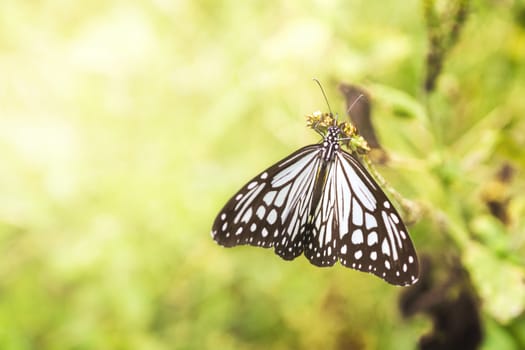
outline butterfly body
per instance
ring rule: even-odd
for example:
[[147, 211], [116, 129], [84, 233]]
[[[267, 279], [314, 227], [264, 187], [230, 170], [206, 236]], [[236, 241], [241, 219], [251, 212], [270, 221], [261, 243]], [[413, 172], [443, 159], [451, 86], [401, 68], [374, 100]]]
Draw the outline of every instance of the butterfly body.
[[[329, 114], [315, 114], [309, 121], [310, 126], [324, 137], [321, 143], [303, 147], [272, 166], [251, 180], [228, 201], [215, 220], [212, 229], [212, 236], [218, 244], [228, 247], [246, 244], [268, 248], [273, 247], [276, 254], [287, 260], [292, 260], [303, 253], [310, 262], [317, 266], [333, 266], [338, 260], [345, 266], [374, 274], [393, 284], [404, 285], [416, 283], [419, 271], [417, 257], [406, 228], [396, 210], [381, 189], [353, 154], [366, 146], [360, 146], [359, 139], [354, 128], [345, 123], [338, 124]], [[346, 141], [354, 152], [348, 153], [340, 147]]]
[[340, 128], [337, 126], [332, 126], [328, 128], [327, 134], [324, 138], [322, 145], [323, 145], [323, 158], [325, 162], [329, 162], [333, 161], [336, 152], [339, 150], [340, 146], [339, 136], [341, 132]]

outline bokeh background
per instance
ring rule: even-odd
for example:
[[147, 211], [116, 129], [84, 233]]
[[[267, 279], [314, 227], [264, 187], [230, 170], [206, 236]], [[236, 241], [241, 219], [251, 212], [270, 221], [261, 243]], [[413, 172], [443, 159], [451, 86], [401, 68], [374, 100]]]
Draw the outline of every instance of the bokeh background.
[[[525, 349], [525, 206], [523, 174], [525, 167], [525, 5], [523, 1], [304, 1], [266, 2], [214, 1], [34, 1], [4, 0], [0, 1], [0, 310], [0, 349], [413, 349], [424, 346], [422, 337], [433, 333], [433, 310], [444, 310], [441, 316], [453, 315], [442, 304], [466, 293], [474, 305], [458, 324], [472, 323], [484, 333], [477, 343], [484, 349]], [[319, 141], [316, 134], [304, 127], [306, 114], [327, 108], [313, 77], [322, 80], [333, 109], [344, 116], [345, 100], [336, 87], [343, 82], [359, 85], [369, 93], [375, 130], [390, 160], [377, 168], [395, 190], [414, 203], [410, 232], [420, 255], [433, 261], [433, 277], [416, 289], [394, 287], [371, 275], [336, 266], [329, 269], [312, 267], [304, 257], [286, 263], [268, 250], [251, 247], [221, 248], [210, 237], [211, 224], [226, 200], [252, 176], [303, 145]], [[426, 296], [410, 313], [405, 305], [419, 295]], [[477, 338], [464, 329], [450, 338]]]

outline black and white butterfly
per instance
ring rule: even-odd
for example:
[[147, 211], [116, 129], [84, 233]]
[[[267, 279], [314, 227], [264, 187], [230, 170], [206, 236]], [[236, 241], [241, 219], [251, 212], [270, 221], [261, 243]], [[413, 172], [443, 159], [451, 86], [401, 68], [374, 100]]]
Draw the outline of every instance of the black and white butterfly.
[[310, 126], [322, 135], [323, 139], [320, 143], [303, 147], [261, 173], [250, 181], [228, 201], [215, 220], [211, 233], [214, 240], [221, 245], [227, 247], [247, 244], [266, 248], [274, 247], [275, 253], [286, 260], [292, 260], [303, 253], [311, 263], [317, 266], [331, 266], [338, 260], [345, 266], [374, 274], [395, 285], [408, 285], [416, 282], [419, 274], [418, 259], [407, 230], [398, 213], [385, 194], [357, 158], [355, 146], [351, 154], [341, 149], [341, 145], [350, 144], [360, 137], [349, 123], [337, 124], [331, 113], [318, 113], [310, 117]]

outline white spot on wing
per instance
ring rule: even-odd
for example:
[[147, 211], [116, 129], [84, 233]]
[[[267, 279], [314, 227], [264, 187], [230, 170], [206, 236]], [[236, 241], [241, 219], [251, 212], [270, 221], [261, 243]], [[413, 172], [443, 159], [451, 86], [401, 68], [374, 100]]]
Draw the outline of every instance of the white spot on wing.
[[377, 243], [378, 243], [378, 236], [376, 232], [374, 231], [369, 234], [368, 233], [367, 242], [368, 246], [371, 246]]
[[250, 231], [253, 232], [256, 230], [257, 226], [255, 223], [252, 223], [250, 227]]
[[352, 203], [352, 221], [354, 225], [358, 226], [362, 226], [363, 222], [363, 211], [361, 207], [358, 203], [354, 196]]
[[327, 225], [326, 233], [324, 242], [325, 244], [329, 244], [329, 243], [332, 239], [332, 225]]
[[341, 248], [341, 252], [342, 254], [346, 254], [347, 252], [347, 246], [345, 243]]
[[351, 239], [352, 243], [358, 245], [356, 244], [360, 244], [364, 242], [363, 234], [361, 230], [362, 229], [357, 229], [353, 231]]
[[388, 256], [390, 256], [390, 250], [388, 242], [386, 238], [384, 238], [382, 243], [381, 248], [382, 253]]
[[362, 257], [362, 252], [363, 251], [359, 250], [355, 252], [354, 255], [355, 259], [358, 260]]
[[264, 206], [262, 205], [257, 209], [256, 214], [259, 219], [262, 219], [264, 217], [266, 210]]
[[323, 246], [323, 240], [326, 228], [326, 225], [322, 225], [318, 236], [319, 242], [319, 246]]
[[254, 181], [250, 183], [247, 187], [248, 190], [250, 190], [254, 188], [256, 185], [257, 187], [257, 183], [258, 182]]
[[372, 251], [370, 254], [370, 259], [374, 261], [377, 259], [377, 253], [376, 251]]
[[399, 219], [397, 215], [395, 213], [391, 213], [390, 216], [392, 220], [395, 224], [398, 224], [399, 223]]
[[275, 209], [272, 209], [268, 215], [267, 218], [268, 223], [271, 225], [272, 225], [276, 222], [277, 218], [277, 213]]
[[263, 172], [265, 173], [261, 174], [260, 178], [262, 179], [266, 179], [268, 177], [268, 173], [267, 172]]
[[369, 229], [377, 227], [377, 221], [373, 215], [369, 213], [365, 213], [365, 225], [366, 229]]

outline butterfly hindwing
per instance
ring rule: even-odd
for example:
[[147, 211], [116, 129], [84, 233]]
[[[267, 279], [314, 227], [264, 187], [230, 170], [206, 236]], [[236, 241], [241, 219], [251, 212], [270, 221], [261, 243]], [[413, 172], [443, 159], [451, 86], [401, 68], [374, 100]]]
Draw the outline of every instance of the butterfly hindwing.
[[[338, 219], [336, 209], [337, 201], [345, 198], [342, 197], [338, 198], [336, 192], [338, 180], [334, 173], [333, 163], [330, 163], [327, 168], [326, 181], [319, 184], [323, 186], [320, 197], [313, 205], [311, 222], [308, 229], [305, 233], [305, 255], [310, 262], [317, 266], [332, 266], [337, 260], [337, 255], [335, 251], [337, 247], [338, 223]], [[344, 193], [345, 196], [350, 193]]]
[[226, 204], [217, 217], [212, 228], [212, 236], [220, 244], [227, 247], [246, 244], [268, 248], [275, 247], [276, 253], [285, 259], [290, 260], [300, 255], [303, 251], [302, 233], [307, 221], [315, 180], [320, 161], [319, 155], [322, 151], [321, 145], [311, 145], [302, 148], [272, 166], [255, 177], [239, 190]]

